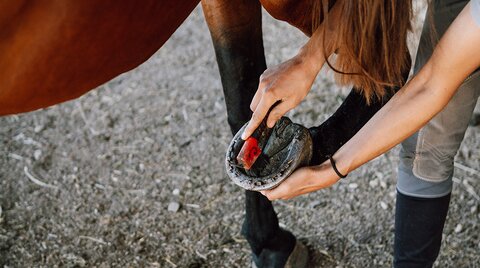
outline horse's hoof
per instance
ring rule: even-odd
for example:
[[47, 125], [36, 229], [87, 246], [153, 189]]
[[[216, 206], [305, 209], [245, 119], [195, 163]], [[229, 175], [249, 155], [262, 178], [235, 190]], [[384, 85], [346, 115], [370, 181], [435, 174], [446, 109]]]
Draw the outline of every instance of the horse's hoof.
[[297, 240], [296, 244], [294, 249], [289, 257], [285, 266], [285, 268], [296, 268], [301, 267], [299, 268], [307, 267], [308, 259], [308, 250], [304, 244]]
[[241, 137], [246, 125], [242, 127], [232, 140], [228, 148], [226, 156], [226, 169], [228, 176], [232, 179], [234, 183], [247, 190], [259, 191], [271, 189], [277, 186], [298, 168], [309, 164], [312, 156], [312, 139], [308, 129], [298, 124], [293, 123], [286, 117], [282, 117], [275, 125], [262, 153], [266, 156], [265, 160], [259, 159], [248, 172], [237, 162], [237, 156], [244, 142]]
[[[284, 267], [285, 268], [302, 268], [307, 267], [308, 261], [308, 250], [304, 244], [297, 240], [295, 246], [286, 263]], [[254, 261], [252, 259], [252, 263], [251, 267], [254, 268], [258, 268]]]

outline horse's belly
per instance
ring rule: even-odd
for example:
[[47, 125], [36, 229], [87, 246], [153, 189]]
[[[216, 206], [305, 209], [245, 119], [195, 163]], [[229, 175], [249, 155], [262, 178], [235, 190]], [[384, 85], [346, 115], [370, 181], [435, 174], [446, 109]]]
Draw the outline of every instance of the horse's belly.
[[[54, 1], [46, 0], [44, 1], [28, 1], [9, 22], [1, 18], [0, 24], [6, 26], [0, 29], [0, 80], [2, 85], [0, 89], [0, 115], [29, 111], [77, 97], [118, 75], [139, 65], [156, 52], [197, 5], [198, 0], [187, 1], [165, 0], [149, 0], [138, 2], [133, 0], [115, 1]], [[0, 13], [0, 19], [7, 11], [5, 7]]]
[[267, 12], [275, 18], [279, 20], [285, 21], [291, 24], [302, 31], [306, 34], [311, 36], [311, 24], [313, 16], [312, 12], [313, 4], [314, 0], [305, 0], [301, 1], [295, 0], [260, 0], [260, 1]]

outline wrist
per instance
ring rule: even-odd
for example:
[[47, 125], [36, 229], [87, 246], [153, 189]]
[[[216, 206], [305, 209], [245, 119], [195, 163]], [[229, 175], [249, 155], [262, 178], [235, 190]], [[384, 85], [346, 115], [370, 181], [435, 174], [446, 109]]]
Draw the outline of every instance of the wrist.
[[322, 55], [318, 55], [319, 53], [317, 53], [311, 48], [307, 44], [301, 48], [298, 53], [295, 57], [304, 67], [306, 71], [314, 73], [315, 75], [319, 73], [320, 70], [323, 66], [325, 62], [324, 56], [323, 58], [323, 53], [320, 53]]
[[336, 163], [332, 156], [329, 155], [328, 158], [329, 158], [330, 164], [332, 168], [338, 177], [342, 179], [347, 177], [348, 173], [341, 173], [338, 169], [336, 165]]
[[342, 148], [336, 152], [332, 157], [334, 159], [334, 163], [336, 168], [338, 172], [335, 173], [339, 173], [345, 175], [349, 174], [354, 169], [352, 166], [352, 158], [348, 156], [348, 154], [342, 150]]

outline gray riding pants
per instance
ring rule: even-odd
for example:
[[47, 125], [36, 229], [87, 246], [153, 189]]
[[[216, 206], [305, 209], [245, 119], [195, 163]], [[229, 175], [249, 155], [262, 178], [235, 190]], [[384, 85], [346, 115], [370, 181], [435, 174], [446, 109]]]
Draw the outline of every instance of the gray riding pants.
[[[426, 125], [413, 135], [404, 141], [400, 153], [400, 162], [398, 170], [397, 190], [405, 195], [417, 197], [432, 198], [441, 197], [450, 193], [452, 189], [452, 180], [454, 168], [454, 158], [463, 139], [480, 93], [480, 71], [478, 70], [465, 80], [447, 106]], [[414, 71], [415, 75], [429, 59], [433, 51], [435, 40], [439, 39], [463, 8], [470, 1], [454, 0], [436, 0], [430, 6], [433, 10], [433, 17], [429, 19], [429, 9], [424, 25], [418, 49]], [[436, 30], [436, 37], [432, 35], [432, 25]]]

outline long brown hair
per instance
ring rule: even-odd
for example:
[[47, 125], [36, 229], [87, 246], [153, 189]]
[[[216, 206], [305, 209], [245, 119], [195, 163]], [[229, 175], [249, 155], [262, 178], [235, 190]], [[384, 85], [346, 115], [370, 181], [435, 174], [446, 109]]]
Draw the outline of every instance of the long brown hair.
[[[335, 63], [327, 60], [327, 64], [336, 72], [336, 81], [343, 85], [351, 85], [362, 91], [368, 102], [375, 96], [380, 97], [385, 94], [385, 87], [400, 86], [404, 81], [402, 75], [409, 65], [408, 49], [406, 40], [408, 32], [411, 28], [412, 6], [411, 0], [339, 0], [341, 11], [340, 22], [334, 26], [337, 32], [336, 47], [338, 48]], [[322, 20], [328, 26], [328, 10], [333, 6], [334, 0], [314, 0], [314, 14], [312, 26], [315, 30]]]

